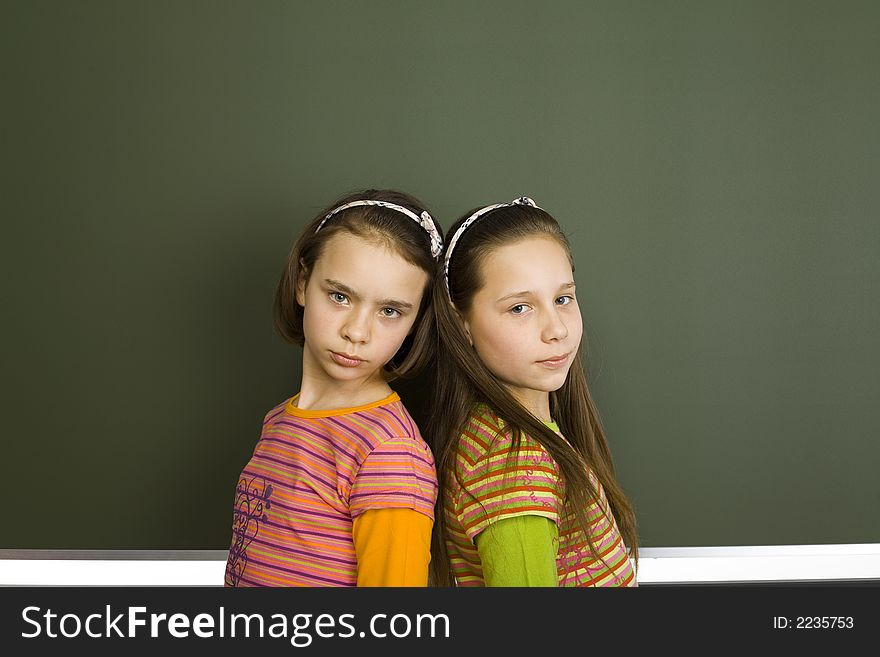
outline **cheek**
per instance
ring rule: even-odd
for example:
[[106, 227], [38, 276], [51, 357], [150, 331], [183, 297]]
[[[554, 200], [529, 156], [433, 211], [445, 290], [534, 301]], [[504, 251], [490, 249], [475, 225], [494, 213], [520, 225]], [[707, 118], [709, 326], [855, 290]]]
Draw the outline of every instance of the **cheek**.
[[315, 316], [316, 312], [313, 307], [306, 305], [303, 310], [303, 318], [302, 323], [304, 339], [308, 342], [314, 342], [318, 336], [317, 327], [321, 322], [317, 321]]
[[575, 344], [580, 344], [583, 333], [583, 321], [579, 312], [573, 319], [569, 326], [569, 331], [570, 337]]
[[395, 323], [391, 326], [382, 327], [383, 343], [384, 349], [390, 352], [389, 357], [394, 355], [399, 348], [410, 333], [415, 324], [415, 319], [411, 320], [400, 321]]
[[303, 330], [305, 334], [309, 335], [314, 339], [331, 330], [336, 325], [331, 310], [320, 296], [316, 297], [310, 295], [306, 297], [306, 304], [303, 308]]
[[517, 330], [513, 327], [503, 326], [500, 322], [495, 324], [478, 324], [472, 327], [472, 336], [474, 340], [475, 347], [482, 358], [501, 368], [508, 369], [516, 362], [517, 356], [522, 355], [525, 351], [527, 341], [521, 330]]
[[407, 321], [399, 321], [395, 326], [388, 331], [391, 340], [398, 342], [402, 342], [409, 334], [415, 323], [415, 321]]
[[306, 297], [306, 304], [302, 307], [303, 317], [303, 324], [306, 325], [315, 321], [315, 317], [320, 313], [318, 306], [313, 299]]

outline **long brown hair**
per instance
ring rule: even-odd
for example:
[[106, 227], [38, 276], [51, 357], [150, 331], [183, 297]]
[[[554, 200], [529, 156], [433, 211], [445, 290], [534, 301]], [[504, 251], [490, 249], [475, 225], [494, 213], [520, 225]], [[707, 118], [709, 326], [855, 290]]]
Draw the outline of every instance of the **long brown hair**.
[[[386, 381], [415, 374], [433, 358], [435, 345], [433, 302], [434, 275], [437, 263], [431, 253], [431, 240], [426, 230], [398, 210], [377, 206], [356, 206], [337, 212], [318, 230], [328, 213], [345, 204], [359, 200], [383, 201], [401, 206], [419, 215], [427, 209], [421, 201], [404, 192], [386, 189], [367, 189], [343, 196], [318, 213], [303, 230], [291, 248], [276, 289], [273, 312], [275, 332], [285, 341], [302, 346], [304, 342], [303, 325], [303, 307], [298, 304], [295, 293], [297, 282], [302, 278], [307, 281], [327, 242], [337, 233], [346, 232], [371, 242], [385, 246], [428, 274], [428, 279], [414, 326], [395, 355], [384, 367]], [[443, 231], [432, 217], [437, 233]]]
[[[474, 296], [483, 286], [481, 262], [494, 250], [529, 237], [550, 237], [563, 246], [573, 267], [570, 245], [556, 220], [540, 208], [522, 205], [510, 205], [490, 211], [466, 229], [459, 238], [449, 263], [447, 292], [442, 264], [434, 292], [434, 305], [440, 341], [436, 362], [437, 384], [425, 432], [435, 456], [440, 484], [432, 541], [431, 584], [437, 586], [454, 586], [446, 543], [445, 492], [453, 476], [458, 443], [475, 404], [481, 402], [488, 404], [510, 432], [514, 450], [518, 448], [523, 434], [531, 437], [543, 446], [558, 465], [565, 487], [565, 508], [571, 511], [586, 536], [592, 556], [601, 560], [591, 534], [587, 508], [599, 497], [585, 466], [589, 467], [601, 483], [623, 539], [637, 564], [638, 550], [635, 515], [631, 505], [616, 479], [611, 455], [597, 409], [589, 390], [579, 347], [564, 383], [560, 389], [550, 393], [550, 410], [567, 442], [522, 406], [474, 353], [457, 313], [469, 311]], [[448, 231], [446, 243], [469, 215], [471, 211], [458, 220]]]

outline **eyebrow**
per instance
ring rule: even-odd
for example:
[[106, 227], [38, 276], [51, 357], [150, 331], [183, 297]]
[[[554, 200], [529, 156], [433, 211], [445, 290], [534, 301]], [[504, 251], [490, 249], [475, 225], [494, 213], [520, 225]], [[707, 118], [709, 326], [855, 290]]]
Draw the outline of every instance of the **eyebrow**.
[[[362, 300], [361, 295], [351, 288], [343, 283], [332, 279], [325, 279], [325, 284], [330, 287], [358, 301]], [[410, 302], [387, 298], [379, 300], [378, 305], [385, 307], [391, 307], [400, 310], [407, 310], [411, 309], [415, 306]]]
[[[511, 299], [521, 297], [526, 297], [535, 293], [530, 290], [523, 290], [506, 295], [502, 297], [497, 300], [498, 303]], [[560, 286], [559, 291], [565, 291], [576, 287], [574, 282], [570, 282]]]

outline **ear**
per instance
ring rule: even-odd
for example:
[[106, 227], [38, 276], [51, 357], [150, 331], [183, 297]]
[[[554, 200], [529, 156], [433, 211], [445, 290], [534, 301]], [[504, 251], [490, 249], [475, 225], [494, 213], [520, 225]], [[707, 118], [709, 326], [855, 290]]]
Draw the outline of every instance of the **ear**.
[[308, 280], [308, 276], [309, 272], [302, 259], [300, 259], [299, 266], [299, 270], [295, 286], [295, 295], [297, 303], [301, 306], [305, 308], [305, 291]]
[[473, 347], [474, 345], [470, 330], [469, 324], [466, 320], [462, 320], [462, 325], [470, 346]]
[[453, 304], [452, 307], [453, 314], [464, 332], [471, 347], [473, 347], [473, 340], [471, 335], [470, 326], [468, 321], [458, 310]]

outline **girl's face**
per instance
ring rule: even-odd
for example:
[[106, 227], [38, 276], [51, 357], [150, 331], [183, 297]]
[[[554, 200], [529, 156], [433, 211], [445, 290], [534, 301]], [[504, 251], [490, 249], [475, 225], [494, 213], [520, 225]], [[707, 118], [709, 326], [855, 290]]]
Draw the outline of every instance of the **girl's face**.
[[395, 354], [414, 325], [428, 278], [424, 271], [388, 249], [345, 232], [339, 232], [328, 240], [306, 281], [300, 279], [296, 295], [297, 301], [304, 309], [303, 329], [304, 339], [303, 375], [326, 381], [366, 384], [382, 382], [382, 368]]
[[559, 389], [564, 383], [582, 336], [582, 320], [576, 299], [573, 275], [566, 250], [555, 239], [537, 236], [518, 241], [495, 249], [484, 258], [480, 271], [484, 286], [474, 295], [469, 311], [462, 315], [465, 330], [478, 356], [490, 371], [503, 383], [523, 406], [534, 413], [542, 409], [546, 412], [550, 392]]

